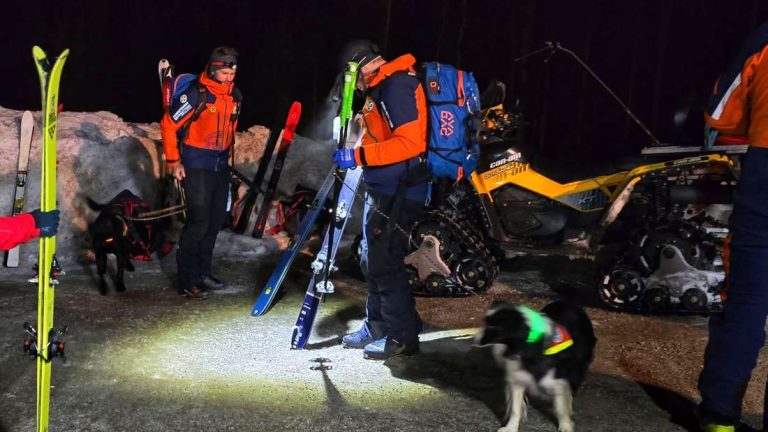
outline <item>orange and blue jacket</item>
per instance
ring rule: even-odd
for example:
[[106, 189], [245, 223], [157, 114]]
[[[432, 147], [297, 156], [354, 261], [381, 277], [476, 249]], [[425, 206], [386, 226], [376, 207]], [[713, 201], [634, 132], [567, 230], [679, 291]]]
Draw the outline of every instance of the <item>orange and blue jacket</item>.
[[[168, 113], [164, 115], [161, 121], [161, 133], [166, 161], [170, 169], [182, 162], [186, 169], [199, 169], [211, 171], [220, 171], [228, 167], [228, 158], [234, 139], [240, 107], [239, 91], [235, 88], [233, 83], [220, 83], [201, 73], [196, 85], [191, 85], [177, 98], [172, 103]], [[205, 108], [196, 119], [192, 120], [201, 94], [205, 97]], [[207, 91], [200, 93], [198, 86], [204, 86]]]
[[744, 42], [736, 58], [719, 78], [715, 85], [705, 118], [710, 127], [723, 134], [747, 137], [751, 146], [768, 147], [768, 23], [764, 23]]
[[[376, 73], [366, 77], [368, 88], [367, 95], [362, 111], [364, 133], [361, 144], [355, 151], [356, 163], [364, 168], [364, 179], [370, 190], [375, 190], [390, 196], [394, 196], [400, 184], [411, 170], [416, 169], [421, 164], [420, 157], [426, 152], [427, 126], [427, 110], [425, 94], [414, 68], [416, 60], [412, 55], [406, 54], [381, 66]], [[427, 191], [426, 184], [405, 188], [405, 199], [424, 201]]]
[[9, 250], [20, 244], [39, 236], [40, 230], [36, 227], [34, 218], [30, 213], [25, 213], [17, 216], [7, 217], [0, 217], [0, 250]]

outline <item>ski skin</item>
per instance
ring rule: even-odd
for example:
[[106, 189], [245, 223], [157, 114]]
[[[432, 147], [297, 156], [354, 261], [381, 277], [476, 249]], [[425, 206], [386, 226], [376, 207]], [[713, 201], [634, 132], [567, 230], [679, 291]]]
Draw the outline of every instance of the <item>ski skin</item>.
[[[362, 174], [362, 168], [355, 168], [347, 171], [338, 201], [337, 215], [342, 210], [347, 214], [342, 220], [330, 225], [317, 257], [325, 257], [323, 269], [328, 266], [332, 267], [340, 244], [342, 236], [350, 215]], [[326, 277], [323, 271], [314, 271], [309, 283], [291, 338], [291, 348], [300, 350], [305, 348], [312, 330], [319, 306], [324, 295], [316, 290], [317, 284]], [[332, 243], [329, 249], [329, 242]]]
[[[38, 343], [36, 399], [37, 403], [36, 418], [36, 432], [48, 432], [51, 378], [51, 365], [47, 349], [53, 326], [54, 298], [55, 290], [50, 278], [56, 247], [56, 236], [41, 237], [39, 244], [38, 271], [38, 309], [37, 332]], [[51, 66], [44, 51], [35, 45], [32, 50], [40, 80], [43, 112], [42, 113], [42, 132], [43, 144], [42, 148], [41, 191], [41, 211], [51, 211], [56, 209], [56, 142], [59, 86], [62, 70], [69, 53], [68, 48], [63, 51]]]
[[[17, 169], [12, 216], [16, 216], [23, 213], [25, 202], [28, 163], [31, 146], [31, 141], [34, 128], [34, 119], [31, 111], [25, 111], [22, 116], [20, 127], [19, 153], [18, 158]], [[20, 245], [8, 250], [6, 257], [6, 267], [13, 268], [18, 267], [20, 258]]]
[[289, 112], [285, 127], [277, 150], [277, 154], [267, 186], [266, 190], [263, 196], [262, 203], [258, 213], [254, 230], [252, 234], [253, 238], [260, 238], [262, 237], [271, 202], [274, 196], [286, 157], [294, 136], [301, 114], [301, 104], [298, 102], [293, 102]]
[[334, 176], [332, 171], [326, 178], [323, 184], [314, 198], [310, 208], [300, 223], [299, 234], [290, 248], [283, 253], [267, 283], [254, 304], [251, 315], [257, 317], [263, 315], [270, 307], [289, 270], [291, 265], [307, 238], [318, 217], [322, 211], [326, 200], [334, 183]]

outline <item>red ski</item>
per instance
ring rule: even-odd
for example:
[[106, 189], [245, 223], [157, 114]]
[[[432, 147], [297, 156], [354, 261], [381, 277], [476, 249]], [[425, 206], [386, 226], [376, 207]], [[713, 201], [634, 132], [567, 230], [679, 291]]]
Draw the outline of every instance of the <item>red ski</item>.
[[285, 127], [282, 133], [275, 160], [257, 217], [255, 227], [252, 236], [256, 238], [261, 238], [264, 232], [265, 224], [270, 208], [271, 204], [282, 170], [286, 156], [293, 139], [301, 114], [301, 106], [300, 102], [293, 102], [288, 114]]

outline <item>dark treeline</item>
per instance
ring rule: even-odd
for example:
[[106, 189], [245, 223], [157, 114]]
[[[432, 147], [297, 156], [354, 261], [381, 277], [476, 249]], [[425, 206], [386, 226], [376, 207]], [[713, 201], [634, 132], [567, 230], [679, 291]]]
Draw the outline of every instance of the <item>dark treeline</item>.
[[110, 110], [129, 121], [156, 122], [161, 114], [156, 68], [158, 58], [169, 57], [179, 72], [200, 72], [211, 49], [219, 45], [234, 45], [241, 53], [238, 85], [246, 96], [240, 128], [258, 124], [271, 125], [284, 114], [290, 100], [302, 100], [305, 114], [302, 130], [309, 134], [310, 119], [318, 116], [338, 68], [337, 50], [350, 38], [365, 37], [378, 41], [389, 57], [410, 51], [421, 60], [441, 60], [474, 71], [482, 89], [494, 77], [508, 84], [507, 105], [519, 100], [531, 123], [530, 140], [540, 151], [569, 158], [596, 153], [608, 157], [635, 152], [651, 141], [575, 61], [563, 54], [534, 56], [521, 63], [514, 60], [543, 46], [545, 41], [558, 41], [581, 56], [663, 142], [698, 145], [701, 139], [701, 111], [715, 79], [749, 31], [768, 18], [768, 4], [760, 0], [737, 0], [729, 2], [706, 0], [585, 0], [580, 2], [523, 0], [472, 1], [468, 0], [300, 0], [291, 2], [130, 1], [12, 1], [13, 17], [7, 16], [0, 44], [6, 88], [0, 95], [0, 106], [18, 109], [38, 109], [39, 91], [30, 52], [34, 43], [53, 53], [67, 47], [72, 50], [63, 79], [61, 100], [67, 110], [82, 111]]

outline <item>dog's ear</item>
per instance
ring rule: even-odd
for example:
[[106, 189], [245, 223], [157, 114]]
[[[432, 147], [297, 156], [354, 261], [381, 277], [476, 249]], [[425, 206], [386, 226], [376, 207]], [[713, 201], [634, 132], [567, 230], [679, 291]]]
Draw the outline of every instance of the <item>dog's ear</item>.
[[510, 304], [504, 303], [498, 307], [490, 309], [485, 318], [486, 327], [478, 334], [477, 341], [478, 345], [502, 344], [509, 345], [515, 345], [519, 339], [518, 333], [524, 334], [522, 339], [524, 343], [524, 336], [527, 335], [528, 327], [524, 318], [514, 307], [504, 307]]
[[495, 309], [508, 303], [504, 301], [496, 299], [492, 302], [490, 308], [488, 309]]

